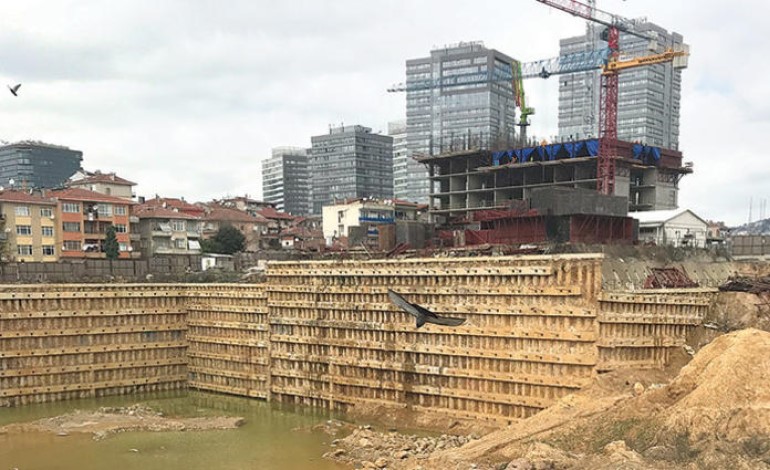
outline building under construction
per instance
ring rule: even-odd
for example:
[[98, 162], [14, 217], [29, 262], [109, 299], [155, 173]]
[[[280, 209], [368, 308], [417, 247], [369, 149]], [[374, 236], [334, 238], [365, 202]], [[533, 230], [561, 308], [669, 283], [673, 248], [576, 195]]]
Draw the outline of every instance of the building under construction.
[[[597, 157], [599, 149], [598, 138], [497, 151], [475, 150], [419, 157], [419, 161], [427, 165], [432, 188], [430, 210], [433, 220], [440, 226], [451, 228], [465, 227], [476, 231], [494, 228], [499, 235], [490, 239], [482, 238], [479, 242], [489, 242], [501, 237], [509, 242], [549, 241], [546, 216], [568, 217], [557, 225], [575, 226], [574, 217], [591, 216], [591, 222], [579, 222], [581, 233], [596, 233], [595, 237], [579, 237], [584, 242], [606, 242], [632, 239], [626, 211], [675, 209], [678, 202], [678, 184], [681, 178], [692, 171], [691, 164], [683, 164], [681, 152], [673, 150], [620, 141], [616, 145], [614, 193], [602, 201], [597, 192]], [[541, 195], [556, 188], [563, 194], [566, 189], [584, 190], [559, 199], [561, 207], [557, 207]], [[524, 217], [536, 225], [531, 236], [517, 238]], [[562, 233], [555, 241], [576, 241], [568, 234]], [[491, 220], [490, 215], [497, 221], [495, 227], [482, 227]]]

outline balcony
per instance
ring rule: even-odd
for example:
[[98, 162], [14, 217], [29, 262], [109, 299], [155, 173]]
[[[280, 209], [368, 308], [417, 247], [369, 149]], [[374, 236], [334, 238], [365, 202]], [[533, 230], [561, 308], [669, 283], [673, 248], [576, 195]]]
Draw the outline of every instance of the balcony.
[[158, 223], [152, 226], [152, 237], [171, 237], [173, 232], [169, 223]]

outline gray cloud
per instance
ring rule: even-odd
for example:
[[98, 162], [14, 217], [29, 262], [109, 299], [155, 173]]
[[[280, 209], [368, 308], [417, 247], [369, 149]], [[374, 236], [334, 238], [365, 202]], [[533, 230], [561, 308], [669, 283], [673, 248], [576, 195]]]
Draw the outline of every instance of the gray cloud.
[[[261, 194], [260, 163], [274, 145], [310, 145], [310, 136], [325, 132], [329, 123], [359, 123], [379, 130], [404, 114], [404, 96], [385, 93], [386, 86], [403, 80], [405, 59], [426, 55], [432, 46], [478, 39], [519, 59], [532, 60], [557, 55], [559, 38], [583, 32], [584, 22], [533, 1], [424, 1], [355, 2], [351, 0], [325, 1], [144, 1], [29, 0], [4, 6], [5, 27], [0, 34], [0, 78], [7, 82], [24, 82], [20, 99], [0, 95], [0, 139], [35, 138], [83, 149], [86, 167], [113, 171], [140, 183], [137, 192], [203, 199], [231, 194]], [[696, 173], [683, 179], [681, 203], [710, 218], [742, 222], [750, 196], [767, 198], [767, 165], [761, 151], [770, 120], [764, 53], [768, 46], [762, 23], [770, 7], [760, 0], [726, 3], [709, 0], [697, 3], [652, 0], [644, 2], [607, 3], [599, 6], [630, 16], [644, 15], [666, 27], [682, 33], [693, 48], [690, 68], [684, 73], [681, 138], [685, 159], [695, 161]], [[530, 133], [546, 136], [556, 134], [556, 80], [526, 83], [529, 100], [538, 110]]]

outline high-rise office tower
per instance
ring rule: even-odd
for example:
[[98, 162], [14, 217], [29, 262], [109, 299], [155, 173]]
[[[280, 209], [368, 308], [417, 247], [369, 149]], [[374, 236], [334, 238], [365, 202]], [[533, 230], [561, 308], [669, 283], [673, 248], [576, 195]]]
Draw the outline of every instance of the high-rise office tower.
[[[477, 83], [427, 88], [407, 89], [407, 145], [410, 158], [415, 155], [433, 155], [466, 149], [504, 147], [515, 144], [515, 105], [511, 81], [482, 81]], [[439, 82], [456, 77], [476, 74], [493, 76], [511, 74], [512, 58], [494, 49], [488, 49], [480, 42], [468, 42], [432, 50], [429, 57], [407, 60], [406, 65], [406, 84], [429, 81]], [[427, 203], [429, 191], [427, 168], [408, 157], [407, 193], [402, 198]]]
[[275, 204], [276, 209], [297, 216], [310, 214], [311, 191], [308, 150], [300, 147], [277, 147], [272, 149], [272, 157], [262, 162], [263, 197], [265, 201]]
[[393, 121], [388, 123], [388, 135], [393, 138], [393, 170], [394, 192], [394, 198], [408, 200], [410, 196], [408, 189], [408, 178], [409, 174], [408, 167], [409, 159], [407, 145], [406, 120]]
[[[629, 69], [620, 73], [618, 107], [618, 139], [674, 149], [678, 149], [681, 88], [681, 69], [675, 69], [672, 62]], [[558, 76], [559, 90], [558, 125], [560, 138], [572, 140], [599, 137], [600, 70]], [[670, 33], [661, 27], [651, 23], [640, 22], [635, 29], [652, 35], [656, 38], [651, 41], [621, 32], [620, 43], [621, 58], [629, 58], [664, 52], [667, 48], [676, 48], [683, 44], [683, 36], [674, 32]], [[560, 55], [592, 50], [608, 46], [599, 38], [603, 27], [590, 27], [585, 35], [560, 40]]]
[[322, 207], [338, 200], [369, 197], [384, 199], [393, 197], [393, 137], [372, 133], [371, 128], [355, 125], [351, 126], [330, 127], [329, 133], [311, 137], [310, 170], [313, 201], [311, 211], [319, 216], [322, 212]]
[[61, 146], [32, 141], [24, 141], [0, 146], [0, 186], [6, 187], [49, 188], [61, 186], [80, 168], [82, 160], [82, 152]]

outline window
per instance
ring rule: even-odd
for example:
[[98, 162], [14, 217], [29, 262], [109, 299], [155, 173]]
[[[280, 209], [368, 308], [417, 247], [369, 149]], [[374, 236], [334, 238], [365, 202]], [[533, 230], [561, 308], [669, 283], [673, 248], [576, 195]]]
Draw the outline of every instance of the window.
[[79, 213], [80, 211], [80, 205], [77, 203], [63, 203], [62, 206], [62, 211], [68, 213]]
[[96, 207], [98, 215], [101, 217], [111, 217], [113, 214], [113, 208], [112, 204], [103, 203], [99, 203]]
[[53, 217], [53, 210], [52, 208], [44, 207], [45, 208], [41, 208], [40, 213], [41, 217], [49, 217], [49, 218]]
[[42, 251], [44, 256], [54, 256], [55, 254], [55, 249], [53, 245], [43, 245], [42, 247]]
[[18, 216], [29, 216], [30, 214], [30, 210], [28, 206], [16, 206], [15, 209], [15, 215]]
[[116, 233], [126, 233], [127, 231], [127, 226], [124, 224], [114, 224], [114, 226]]
[[187, 241], [184, 239], [176, 239], [175, 242], [175, 247], [178, 249], [186, 249], [187, 247]]
[[49, 226], [42, 226], [41, 228], [42, 236], [45, 237], [53, 237], [54, 235], [54, 228]]
[[64, 232], [80, 232], [80, 223], [78, 222], [63, 222], [62, 227]]
[[31, 226], [27, 225], [17, 225], [16, 228], [16, 234], [19, 235], [31, 235]]
[[114, 210], [115, 215], [125, 216], [127, 211], [126, 210], [126, 206], [116, 206], [115, 205]]
[[32, 254], [32, 245], [18, 245], [17, 247], [18, 255], [23, 256], [31, 256]]
[[128, 245], [125, 243], [119, 243], [119, 251], [122, 252], [128, 251]]
[[79, 241], [68, 240], [63, 242], [63, 250], [66, 251], [80, 251], [81, 249], [81, 242]]
[[177, 231], [184, 231], [186, 230], [185, 225], [185, 221], [183, 220], [172, 220], [171, 222], [172, 226], [172, 230]]

